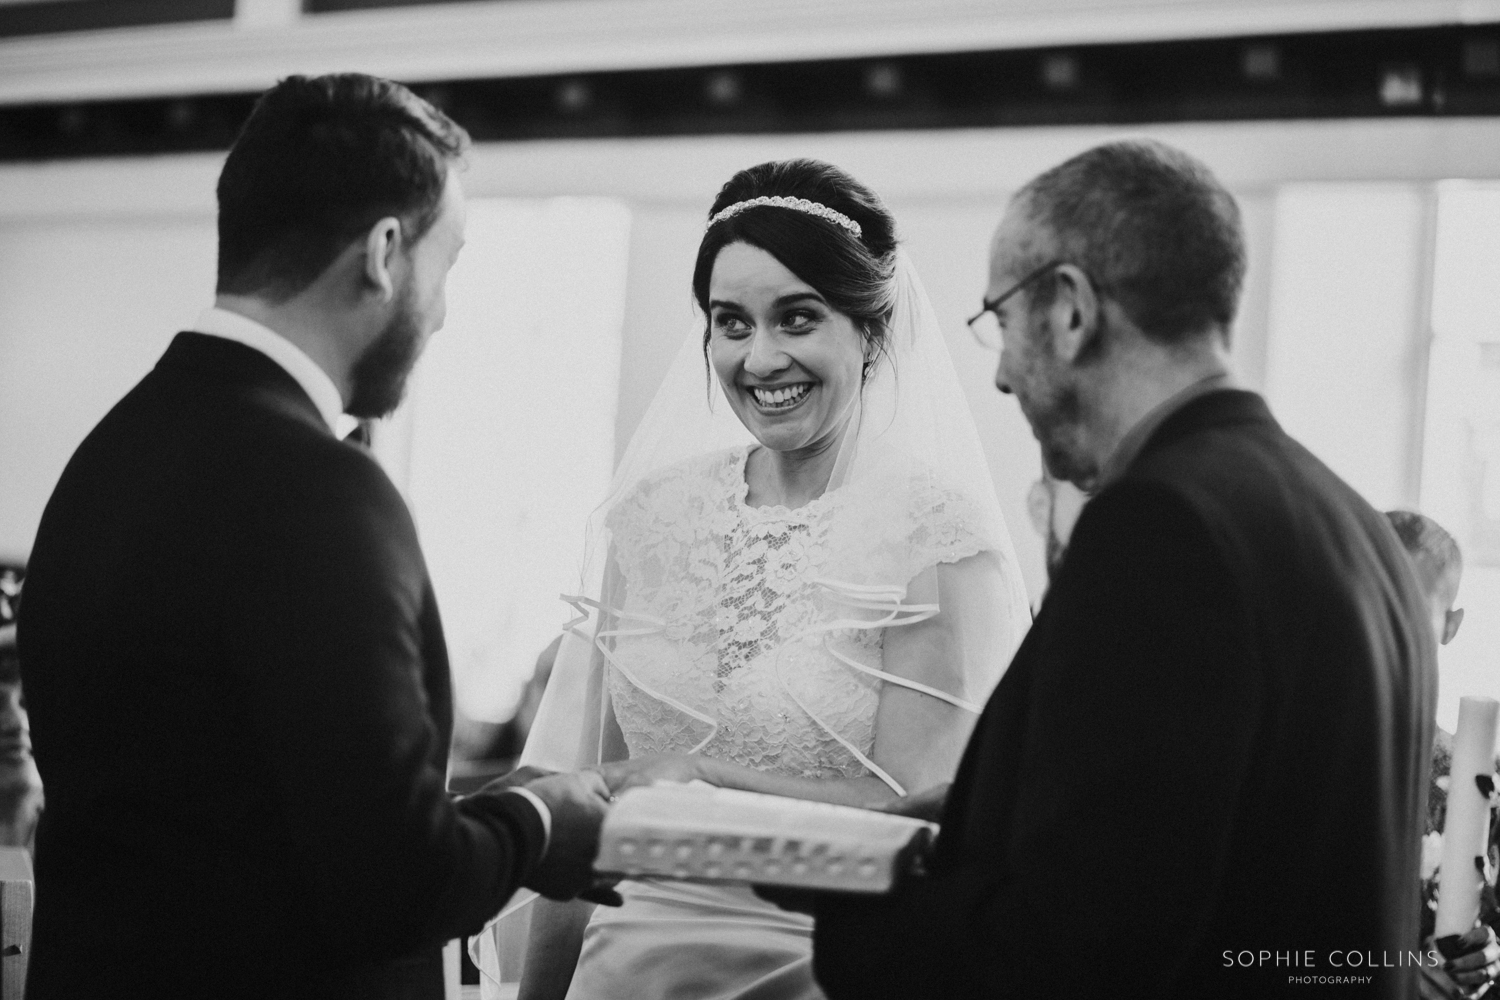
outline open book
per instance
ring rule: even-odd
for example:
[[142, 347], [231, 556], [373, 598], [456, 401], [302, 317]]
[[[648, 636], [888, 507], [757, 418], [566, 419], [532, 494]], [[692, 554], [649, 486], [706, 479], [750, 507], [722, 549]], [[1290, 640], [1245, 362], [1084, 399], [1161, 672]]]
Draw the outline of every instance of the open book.
[[754, 883], [851, 892], [880, 893], [889, 891], [898, 879], [918, 867], [938, 827], [927, 822], [865, 809], [720, 788], [697, 782], [687, 784], [665, 783], [627, 790], [610, 809], [603, 825], [596, 870], [602, 874], [629, 877], [660, 877], [697, 881]]

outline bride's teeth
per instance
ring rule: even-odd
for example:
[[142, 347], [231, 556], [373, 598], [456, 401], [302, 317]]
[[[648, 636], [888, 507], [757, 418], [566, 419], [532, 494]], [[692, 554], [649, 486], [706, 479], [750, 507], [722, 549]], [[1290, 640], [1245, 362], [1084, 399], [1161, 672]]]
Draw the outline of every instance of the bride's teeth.
[[752, 394], [761, 405], [770, 406], [785, 406], [800, 400], [806, 394], [810, 387], [804, 383], [794, 386], [772, 390], [768, 390], [758, 387], [751, 387]]

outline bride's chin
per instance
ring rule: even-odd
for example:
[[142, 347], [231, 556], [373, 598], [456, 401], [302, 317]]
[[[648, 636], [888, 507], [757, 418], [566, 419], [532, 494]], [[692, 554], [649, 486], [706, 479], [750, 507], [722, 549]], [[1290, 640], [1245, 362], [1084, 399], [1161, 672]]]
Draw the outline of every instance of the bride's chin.
[[803, 437], [801, 429], [804, 422], [800, 420], [788, 420], [773, 414], [766, 414], [751, 403], [739, 414], [741, 422], [759, 440], [768, 447], [772, 447], [765, 439], [780, 440]]
[[758, 443], [768, 451], [780, 453], [796, 452], [806, 447], [808, 435], [786, 428], [778, 428], [771, 432], [767, 432], [763, 429], [753, 431]]

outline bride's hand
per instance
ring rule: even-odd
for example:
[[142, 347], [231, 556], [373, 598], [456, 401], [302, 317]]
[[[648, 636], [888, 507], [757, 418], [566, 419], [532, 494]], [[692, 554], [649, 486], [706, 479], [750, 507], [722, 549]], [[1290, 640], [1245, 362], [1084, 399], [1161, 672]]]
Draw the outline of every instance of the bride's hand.
[[707, 772], [705, 759], [696, 755], [672, 754], [649, 754], [627, 760], [602, 764], [598, 769], [613, 796], [629, 788], [650, 785], [658, 781], [683, 782], [698, 780], [713, 782]]

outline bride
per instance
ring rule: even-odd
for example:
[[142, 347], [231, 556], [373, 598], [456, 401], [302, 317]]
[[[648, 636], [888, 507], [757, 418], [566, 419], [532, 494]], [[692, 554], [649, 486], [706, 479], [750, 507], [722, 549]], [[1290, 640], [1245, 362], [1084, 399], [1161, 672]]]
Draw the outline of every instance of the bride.
[[[688, 781], [870, 807], [951, 779], [976, 714], [1030, 623], [1026, 594], [971, 419], [929, 304], [895, 238], [893, 219], [875, 195], [833, 165], [796, 160], [761, 164], [733, 176], [714, 202], [693, 275], [693, 292], [707, 324], [695, 330], [628, 448], [607, 499], [591, 526], [592, 575], [575, 604], [584, 614], [566, 636], [522, 761], [551, 768], [599, 767], [613, 792], [659, 780]], [[535, 900], [520, 985], [522, 1000], [587, 1000], [624, 996], [787, 999], [820, 996], [811, 972], [811, 920], [760, 901], [747, 887], [627, 880], [620, 908]], [[514, 907], [476, 941], [481, 967], [495, 981]]]

